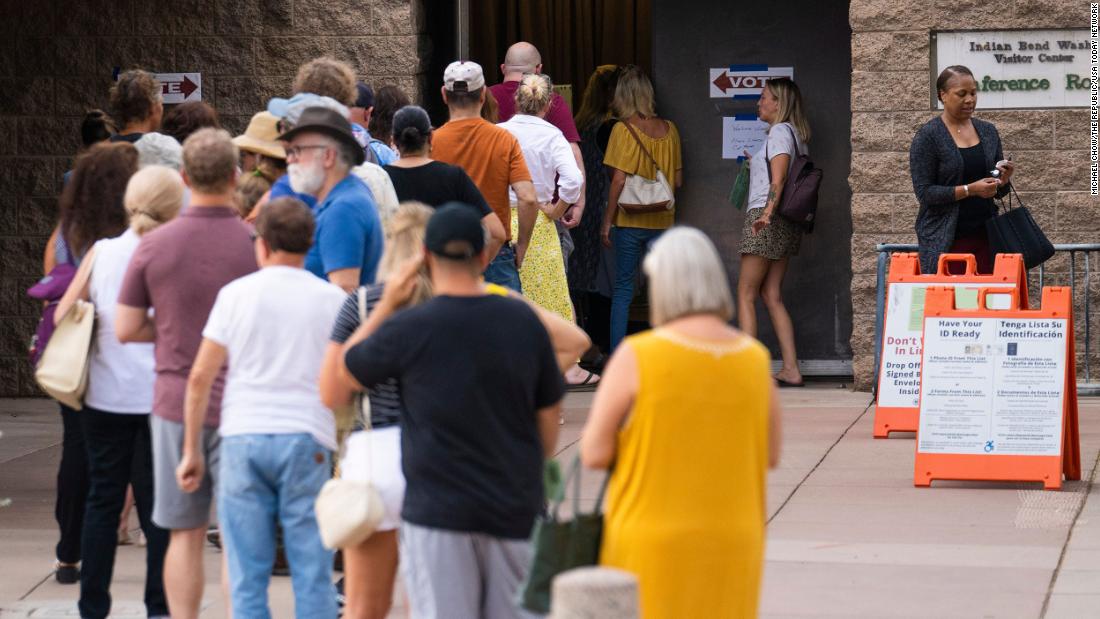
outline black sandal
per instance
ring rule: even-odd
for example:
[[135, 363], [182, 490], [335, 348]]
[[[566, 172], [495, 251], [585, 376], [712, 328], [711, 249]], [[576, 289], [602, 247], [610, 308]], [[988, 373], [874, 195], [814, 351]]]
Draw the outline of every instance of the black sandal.
[[571, 383], [566, 385], [567, 391], [582, 392], [587, 392], [594, 391], [598, 386], [601, 378], [597, 378], [595, 381], [591, 380], [598, 375], [586, 369], [587, 375], [583, 381], [579, 383]]

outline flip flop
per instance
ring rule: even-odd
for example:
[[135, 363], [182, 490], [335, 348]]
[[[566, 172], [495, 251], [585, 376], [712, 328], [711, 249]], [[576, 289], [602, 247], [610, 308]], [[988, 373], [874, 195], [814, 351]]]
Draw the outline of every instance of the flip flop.
[[804, 382], [795, 383], [784, 380], [779, 378], [775, 378], [779, 388], [801, 388], [805, 386]]
[[598, 377], [594, 381], [592, 380], [596, 375], [590, 371], [586, 370], [587, 375], [583, 381], [579, 383], [569, 383], [566, 387], [568, 391], [579, 392], [586, 392], [593, 391], [597, 388], [600, 381]]

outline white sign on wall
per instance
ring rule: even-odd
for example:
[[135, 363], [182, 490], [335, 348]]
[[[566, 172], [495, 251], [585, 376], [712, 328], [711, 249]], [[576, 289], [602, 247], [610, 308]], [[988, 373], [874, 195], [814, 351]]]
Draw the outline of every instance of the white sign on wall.
[[1060, 29], [1056, 30], [1031, 30], [938, 32], [932, 34], [934, 57], [931, 85], [933, 104], [939, 109], [943, 108], [937, 97], [935, 82], [940, 72], [950, 65], [964, 65], [973, 72], [978, 88], [978, 106], [985, 109], [1012, 108], [1086, 107], [1089, 103], [1091, 66], [1089, 30]]
[[162, 89], [162, 99], [164, 104], [178, 104], [190, 101], [198, 101], [202, 100], [201, 73], [158, 73], [153, 76], [160, 82]]
[[746, 151], [751, 155], [755, 155], [763, 146], [766, 140], [769, 126], [767, 122], [761, 120], [754, 114], [723, 117], [722, 155], [724, 159], [735, 159], [742, 160]]
[[1057, 319], [929, 317], [925, 322], [918, 444], [919, 453], [1057, 456], [1061, 453], [1068, 321]]

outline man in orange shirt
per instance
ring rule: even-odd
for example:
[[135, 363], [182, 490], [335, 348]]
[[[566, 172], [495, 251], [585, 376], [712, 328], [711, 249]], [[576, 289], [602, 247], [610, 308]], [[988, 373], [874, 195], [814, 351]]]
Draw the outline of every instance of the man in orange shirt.
[[[535, 190], [518, 142], [511, 133], [482, 119], [480, 113], [486, 94], [484, 75], [480, 64], [468, 61], [455, 61], [445, 69], [442, 96], [449, 108], [450, 120], [432, 134], [432, 157], [437, 160], [462, 167], [478, 187], [486, 201], [501, 220], [506, 232], [506, 239], [502, 247], [487, 247], [490, 256], [495, 256], [484, 273], [486, 281], [521, 291], [518, 269], [522, 262], [528, 246], [539, 209]], [[515, 192], [518, 212], [518, 231], [514, 246], [511, 237], [511, 207], [508, 188]]]

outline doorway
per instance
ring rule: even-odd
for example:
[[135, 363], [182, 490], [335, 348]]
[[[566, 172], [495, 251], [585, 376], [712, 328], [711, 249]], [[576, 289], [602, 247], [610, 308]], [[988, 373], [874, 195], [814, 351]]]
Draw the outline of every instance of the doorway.
[[468, 2], [469, 58], [483, 66], [487, 84], [498, 84], [502, 78], [499, 68], [508, 47], [518, 41], [527, 41], [539, 48], [545, 71], [557, 85], [571, 85], [573, 94], [570, 104], [574, 110], [582, 97], [585, 84], [597, 66], [604, 64], [637, 64], [649, 73], [652, 65], [652, 23], [651, 0], [605, 0], [601, 2], [577, 2], [570, 0], [463, 0]]
[[[732, 159], [723, 159], [723, 118], [756, 113], [756, 99], [711, 98], [711, 69], [731, 68], [735, 65], [765, 65], [769, 67], [793, 67], [794, 81], [799, 85], [813, 136], [808, 148], [816, 166], [824, 170], [815, 231], [803, 237], [800, 253], [792, 259], [782, 292], [795, 326], [798, 355], [806, 375], [850, 375], [852, 318], [851, 281], [851, 193], [847, 183], [851, 160], [851, 31], [848, 19], [849, 3], [799, 0], [771, 3], [707, 0], [653, 0], [653, 72], [659, 114], [677, 123], [683, 141], [684, 185], [677, 195], [677, 223], [699, 227], [715, 241], [735, 285], [740, 262], [739, 249], [744, 214], [731, 207], [727, 199], [737, 168]], [[761, 339], [778, 357], [778, 348], [763, 304], [757, 310]]]

